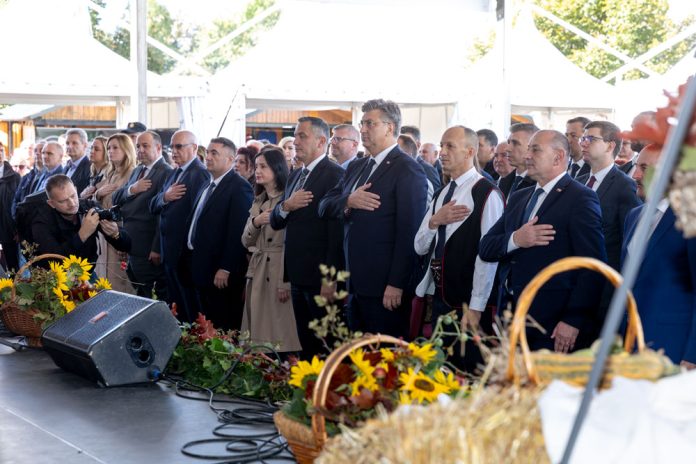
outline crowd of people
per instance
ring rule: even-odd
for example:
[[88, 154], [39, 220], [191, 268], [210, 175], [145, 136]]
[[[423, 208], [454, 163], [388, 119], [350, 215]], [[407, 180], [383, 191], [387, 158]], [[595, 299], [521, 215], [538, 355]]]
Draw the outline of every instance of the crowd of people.
[[[248, 330], [255, 341], [278, 343], [282, 352], [311, 356], [327, 349], [308, 327], [310, 322], [326, 315], [314, 297], [334, 298], [336, 285], [322, 280], [320, 264], [350, 271], [347, 300], [339, 302], [350, 330], [412, 338], [422, 333], [426, 322], [456, 310], [464, 330], [490, 332], [494, 315], [515, 304], [522, 290], [539, 271], [556, 260], [570, 256], [595, 257], [617, 270], [635, 245], [632, 237], [646, 191], [643, 182], [646, 171], [658, 163], [660, 151], [637, 140], [624, 140], [617, 125], [578, 116], [567, 121], [565, 133], [541, 129], [530, 123], [513, 123], [504, 141], [489, 129], [474, 130], [458, 125], [446, 129], [439, 142], [421, 142], [418, 127], [402, 126], [399, 106], [378, 98], [364, 103], [358, 128], [346, 123], [331, 128], [322, 118], [300, 117], [292, 137], [283, 138], [277, 145], [254, 140], [239, 148], [226, 137], [212, 138], [204, 149], [194, 133], [180, 129], [171, 137], [171, 160], [165, 159], [159, 134], [133, 122], [125, 132], [90, 141], [82, 129], [67, 130], [64, 144], [56, 140], [39, 140], [34, 147], [34, 166], [20, 178], [6, 161], [0, 169], [0, 238], [7, 267], [16, 270], [23, 257], [17, 248], [21, 240], [37, 244], [38, 253], [76, 254], [96, 264], [97, 275], [108, 278], [116, 289], [176, 304], [179, 319], [192, 322], [200, 312], [220, 328]], [[665, 200], [655, 213], [645, 260], [634, 289], [648, 344], [690, 368], [696, 363], [696, 241], [684, 239], [674, 227], [675, 217]], [[598, 335], [614, 288], [592, 271], [574, 271], [557, 276], [540, 289], [529, 311], [536, 324], [526, 329], [530, 348], [568, 352], [589, 346]], [[476, 361], [475, 354], [455, 361], [467, 366]], [[636, 119], [655, 116], [646, 111]]]

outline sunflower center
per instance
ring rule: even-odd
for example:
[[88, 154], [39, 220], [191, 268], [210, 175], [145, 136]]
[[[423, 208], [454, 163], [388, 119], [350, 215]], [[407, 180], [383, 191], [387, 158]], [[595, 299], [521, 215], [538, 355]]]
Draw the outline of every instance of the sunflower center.
[[427, 380], [423, 379], [419, 379], [415, 380], [414, 385], [417, 389], [424, 391], [431, 392], [435, 390], [433, 383]]

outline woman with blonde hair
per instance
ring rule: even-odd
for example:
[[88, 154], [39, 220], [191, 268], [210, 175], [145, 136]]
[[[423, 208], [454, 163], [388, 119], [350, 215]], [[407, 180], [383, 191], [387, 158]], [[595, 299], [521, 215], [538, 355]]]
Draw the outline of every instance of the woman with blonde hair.
[[282, 138], [278, 144], [279, 147], [283, 150], [288, 168], [289, 172], [294, 169], [296, 161], [295, 157], [296, 155], [296, 150], [294, 144], [294, 137], [290, 136]]
[[[111, 165], [111, 169], [97, 186], [94, 197], [104, 210], [113, 207], [112, 193], [118, 189], [126, 183], [136, 165], [136, 158], [135, 149], [131, 140], [127, 134], [118, 133], [109, 137], [106, 144], [108, 156]], [[98, 275], [106, 277], [111, 283], [114, 290], [135, 294], [124, 269], [121, 268], [121, 262], [127, 258], [112, 246], [100, 235], [100, 252], [97, 262], [96, 270]]]
[[80, 194], [80, 199], [87, 199], [92, 198], [97, 189], [96, 185], [103, 180], [104, 176], [111, 170], [111, 165], [107, 153], [107, 138], [103, 136], [98, 136], [93, 139], [89, 152], [90, 168], [90, 179], [89, 184]]

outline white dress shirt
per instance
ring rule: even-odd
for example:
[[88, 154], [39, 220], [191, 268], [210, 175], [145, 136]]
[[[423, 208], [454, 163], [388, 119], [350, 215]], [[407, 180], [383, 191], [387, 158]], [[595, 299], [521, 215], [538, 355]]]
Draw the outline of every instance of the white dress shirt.
[[613, 162], [606, 167], [602, 169], [596, 173], [591, 172], [585, 185], [587, 186], [587, 184], [592, 176], [594, 176], [596, 180], [593, 186], [592, 185], [592, 190], [596, 192], [598, 188], [607, 175], [614, 165]]
[[[475, 263], [471, 298], [469, 304], [470, 310], [483, 311], [490, 295], [498, 263], [486, 263], [477, 255]], [[472, 195], [472, 188], [483, 177], [473, 167], [454, 180], [457, 185], [452, 197], [458, 205], [466, 205], [473, 214], [474, 202]], [[492, 191], [485, 203], [481, 218], [481, 236], [485, 235], [503, 214], [504, 206], [502, 198], [497, 191]], [[418, 255], [425, 255], [429, 250], [433, 239], [437, 241], [438, 228], [430, 229], [428, 224], [432, 216], [433, 207], [431, 202], [414, 240], [414, 248]], [[416, 290], [416, 295], [434, 294], [435, 286], [431, 272], [429, 268]], [[463, 223], [467, 219], [446, 225], [446, 241]], [[440, 209], [445, 195], [441, 192], [436, 201], [436, 211]]]
[[[657, 204], [657, 209], [652, 216], [651, 221], [651, 225], [648, 236], [648, 240], [649, 240], [657, 227], [663, 216], [669, 206], [669, 199], [664, 198]], [[630, 241], [627, 246], [627, 254], [635, 254], [635, 250], [638, 244], [636, 243], [635, 236], [635, 230], [633, 235]], [[640, 214], [644, 214], [643, 212]]]

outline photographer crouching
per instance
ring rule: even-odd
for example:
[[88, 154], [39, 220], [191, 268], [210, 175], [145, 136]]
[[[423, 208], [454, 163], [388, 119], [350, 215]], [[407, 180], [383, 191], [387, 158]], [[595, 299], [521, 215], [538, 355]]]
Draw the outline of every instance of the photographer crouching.
[[46, 184], [47, 202], [40, 206], [31, 223], [31, 229], [33, 240], [38, 246], [37, 254], [55, 253], [65, 256], [74, 255], [87, 259], [91, 264], [96, 262], [98, 253], [97, 232], [101, 232], [109, 243], [120, 251], [129, 252], [131, 247], [131, 240], [126, 231], [116, 223], [115, 210], [101, 210], [88, 200], [80, 201], [75, 186], [68, 176], [60, 174], [50, 177]]

